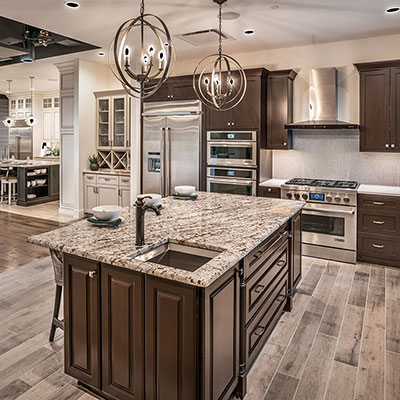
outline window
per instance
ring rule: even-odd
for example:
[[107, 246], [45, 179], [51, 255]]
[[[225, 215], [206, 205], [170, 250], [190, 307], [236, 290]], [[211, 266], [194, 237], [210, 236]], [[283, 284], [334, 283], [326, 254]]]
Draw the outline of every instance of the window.
[[18, 99], [18, 109], [23, 109], [24, 107], [24, 99]]
[[16, 100], [11, 100], [10, 106], [11, 110], [15, 110], [16, 108]]
[[32, 99], [29, 98], [25, 99], [25, 108], [31, 108], [31, 100]]
[[55, 97], [54, 100], [54, 108], [59, 108], [59, 97]]
[[49, 109], [47, 108], [52, 108], [52, 98], [44, 98], [43, 101], [43, 108]]

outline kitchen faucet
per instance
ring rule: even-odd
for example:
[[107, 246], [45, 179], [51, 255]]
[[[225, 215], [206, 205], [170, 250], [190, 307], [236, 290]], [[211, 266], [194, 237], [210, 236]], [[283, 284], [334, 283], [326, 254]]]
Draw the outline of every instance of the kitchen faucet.
[[146, 198], [152, 199], [152, 196], [147, 196], [139, 195], [135, 203], [136, 209], [136, 246], [144, 246], [144, 219], [146, 211], [150, 210], [156, 213], [157, 217], [161, 215], [159, 208], [144, 201]]

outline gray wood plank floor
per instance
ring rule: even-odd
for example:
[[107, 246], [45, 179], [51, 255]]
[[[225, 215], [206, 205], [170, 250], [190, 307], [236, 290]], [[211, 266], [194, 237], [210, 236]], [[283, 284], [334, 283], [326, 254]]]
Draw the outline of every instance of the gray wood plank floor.
[[[389, 268], [364, 264], [350, 265], [313, 259], [304, 257], [304, 275], [294, 302], [294, 311], [282, 317], [249, 374], [248, 393], [245, 400], [311, 400], [315, 399], [338, 400], [400, 400], [400, 269]], [[0, 400], [28, 399], [89, 400], [94, 398], [77, 387], [75, 381], [63, 373], [63, 335], [59, 330], [53, 344], [48, 343], [48, 336], [54, 296], [53, 274], [49, 257], [0, 274]]]

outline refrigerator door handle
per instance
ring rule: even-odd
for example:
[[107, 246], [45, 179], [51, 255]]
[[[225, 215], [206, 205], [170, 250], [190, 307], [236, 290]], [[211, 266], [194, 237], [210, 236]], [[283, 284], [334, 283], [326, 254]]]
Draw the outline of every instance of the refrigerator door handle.
[[171, 130], [168, 126], [165, 131], [165, 193], [166, 197], [171, 195], [170, 190], [170, 186], [171, 164], [171, 141], [170, 134]]
[[161, 134], [160, 153], [160, 193], [162, 197], [165, 197], [165, 146], [165, 136], [166, 128], [162, 126], [161, 130]]

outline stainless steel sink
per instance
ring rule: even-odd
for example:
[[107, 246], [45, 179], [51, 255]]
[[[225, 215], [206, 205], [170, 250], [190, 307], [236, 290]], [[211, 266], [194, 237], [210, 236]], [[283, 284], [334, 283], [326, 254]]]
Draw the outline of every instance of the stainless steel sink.
[[168, 242], [153, 248], [146, 252], [135, 257], [135, 260], [148, 261], [159, 264], [185, 270], [193, 272], [219, 254], [220, 251], [204, 249], [200, 248], [171, 242]]

